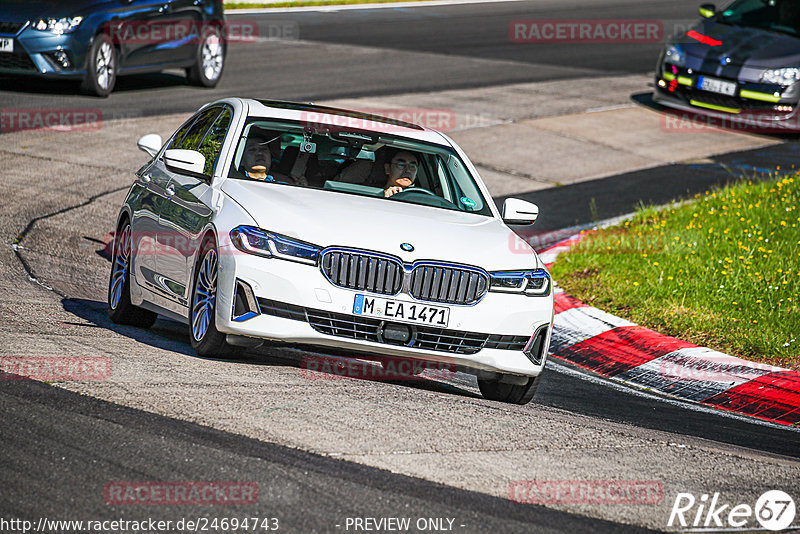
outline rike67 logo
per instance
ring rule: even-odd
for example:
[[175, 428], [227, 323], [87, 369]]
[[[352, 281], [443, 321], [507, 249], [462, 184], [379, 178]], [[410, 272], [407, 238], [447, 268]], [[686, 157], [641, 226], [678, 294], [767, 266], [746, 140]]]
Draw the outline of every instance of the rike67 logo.
[[687, 527], [693, 531], [720, 531], [751, 530], [760, 528], [771, 531], [779, 531], [798, 526], [793, 524], [796, 514], [796, 505], [791, 496], [781, 490], [770, 490], [761, 495], [752, 507], [749, 503], [732, 504], [723, 500], [718, 492], [712, 495], [702, 494], [699, 499], [690, 493], [678, 493], [672, 508], [667, 527]]

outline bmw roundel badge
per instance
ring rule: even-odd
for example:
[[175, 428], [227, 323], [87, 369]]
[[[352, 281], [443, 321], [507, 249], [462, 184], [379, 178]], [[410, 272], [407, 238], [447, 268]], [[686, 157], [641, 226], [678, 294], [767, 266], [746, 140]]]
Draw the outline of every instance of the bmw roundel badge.
[[403, 251], [410, 252], [414, 251], [414, 246], [408, 243], [402, 243], [400, 246], [400, 247]]

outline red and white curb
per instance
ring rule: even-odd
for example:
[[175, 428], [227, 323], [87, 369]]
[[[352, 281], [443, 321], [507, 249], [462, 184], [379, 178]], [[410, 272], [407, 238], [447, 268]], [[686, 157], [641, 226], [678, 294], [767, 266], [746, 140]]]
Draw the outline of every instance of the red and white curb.
[[[661, 334], [612, 315], [582, 302], [569, 295], [555, 285], [555, 318], [550, 350], [552, 356], [619, 382], [714, 408], [751, 416], [782, 425], [800, 425], [800, 372], [748, 361]], [[549, 270], [559, 254], [568, 250], [586, 234], [578, 233], [540, 251], [539, 256]]]

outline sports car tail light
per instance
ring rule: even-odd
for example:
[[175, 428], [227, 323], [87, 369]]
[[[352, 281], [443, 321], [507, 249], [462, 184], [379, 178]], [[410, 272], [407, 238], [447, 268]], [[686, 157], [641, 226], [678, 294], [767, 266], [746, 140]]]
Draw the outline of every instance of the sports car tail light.
[[340, 287], [391, 295], [397, 294], [402, 287], [403, 273], [402, 263], [399, 259], [389, 256], [336, 249], [328, 249], [322, 252], [321, 270], [331, 283]]
[[463, 304], [467, 305], [476, 303], [488, 292], [489, 278], [487, 274], [478, 270], [435, 264], [417, 263], [412, 271], [409, 292], [412, 296], [420, 300], [444, 303]]

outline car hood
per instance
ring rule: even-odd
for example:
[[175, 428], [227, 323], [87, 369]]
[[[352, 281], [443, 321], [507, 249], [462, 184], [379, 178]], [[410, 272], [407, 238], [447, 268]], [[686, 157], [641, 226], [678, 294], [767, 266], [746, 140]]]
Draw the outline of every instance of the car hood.
[[[704, 72], [716, 72], [727, 77], [736, 78], [735, 73], [730, 71], [745, 68], [774, 68], [800, 65], [800, 39], [791, 36], [758, 29], [722, 24], [711, 21], [702, 21], [691, 29], [722, 43], [716, 46], [701, 43], [683, 34], [678, 41], [687, 55], [687, 66]], [[730, 62], [724, 61], [729, 56]]]
[[[396, 201], [372, 198], [343, 193], [230, 179], [223, 184], [222, 191], [243, 207], [261, 228], [315, 244], [322, 247], [341, 246], [378, 251], [394, 255], [408, 263], [419, 260], [440, 260], [478, 266], [488, 270], [511, 270], [541, 268], [542, 264], [532, 249], [500, 220], [496, 218]], [[405, 252], [399, 247], [403, 243], [410, 243], [415, 249], [411, 252]]]
[[36, 20], [46, 17], [69, 17], [84, 14], [92, 8], [105, 4], [111, 4], [110, 0], [71, 0], [67, 1], [49, 0], [3, 0], [0, 4], [0, 20], [11, 22], [25, 22], [31, 20]]

